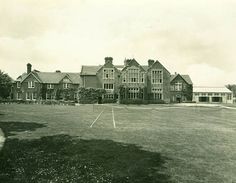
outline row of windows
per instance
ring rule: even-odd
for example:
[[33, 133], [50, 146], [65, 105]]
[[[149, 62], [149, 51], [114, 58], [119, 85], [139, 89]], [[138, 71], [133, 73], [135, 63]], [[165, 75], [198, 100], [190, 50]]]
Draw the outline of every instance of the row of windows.
[[122, 82], [125, 83], [144, 83], [145, 74], [144, 72], [140, 72], [140, 70], [138, 69], [132, 68], [130, 68], [126, 70], [127, 71], [123, 73], [122, 76]]
[[151, 75], [151, 79], [152, 83], [159, 84], [157, 83], [162, 83], [163, 79], [163, 75], [162, 70], [152, 70]]
[[178, 82], [173, 85], [171, 85], [171, 91], [179, 91], [186, 90], [186, 85], [180, 82]]
[[153, 99], [158, 99], [162, 100], [162, 95], [163, 97], [162, 93], [153, 93]]
[[[36, 100], [37, 98], [37, 93], [35, 92], [26, 92], [25, 95], [26, 100]], [[55, 99], [56, 96], [54, 95], [56, 94], [46, 93], [46, 99]], [[23, 94], [21, 93], [17, 93], [17, 100], [21, 100], [23, 96]], [[76, 92], [74, 95], [75, 100], [77, 97], [78, 99], [78, 95]]]
[[[37, 82], [33, 81], [29, 81], [28, 84], [28, 88], [35, 88], [35, 83]], [[65, 89], [70, 88], [70, 85], [72, 84], [68, 83], [63, 83], [63, 88]], [[54, 89], [54, 84], [47, 84], [47, 89]], [[21, 87], [21, 83], [19, 82], [17, 82], [17, 88], [20, 88]]]
[[[26, 92], [25, 95], [26, 100], [36, 100], [37, 98], [37, 93], [35, 92], [30, 93], [32, 92]], [[24, 94], [21, 93], [17, 93], [17, 100], [21, 100], [22, 99], [22, 95]]]
[[[195, 96], [225, 96], [226, 94], [227, 93], [194, 93]], [[230, 95], [232, 94], [227, 94], [229, 95]]]
[[152, 93], [162, 93], [162, 88], [153, 87], [152, 89]]
[[139, 88], [129, 88], [128, 91], [129, 89], [129, 93], [138, 93], [139, 92]]
[[106, 83], [104, 83], [103, 87], [104, 89], [113, 90], [114, 88], [114, 84]]

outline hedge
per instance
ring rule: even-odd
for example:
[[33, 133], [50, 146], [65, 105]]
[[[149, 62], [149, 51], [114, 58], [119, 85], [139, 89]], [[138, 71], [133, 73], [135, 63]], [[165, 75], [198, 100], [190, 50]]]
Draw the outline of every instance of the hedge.
[[150, 100], [136, 99], [124, 99], [126, 100], [122, 99], [124, 100], [120, 100], [120, 104], [164, 104], [166, 103], [162, 100]]

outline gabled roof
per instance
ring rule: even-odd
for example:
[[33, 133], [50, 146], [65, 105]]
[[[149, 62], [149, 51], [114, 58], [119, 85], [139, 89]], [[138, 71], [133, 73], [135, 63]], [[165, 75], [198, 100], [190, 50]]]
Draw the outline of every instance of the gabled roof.
[[178, 75], [182, 77], [188, 84], [193, 84], [191, 79], [189, 75], [185, 75], [175, 74], [176, 75], [171, 75], [170, 82], [174, 80]]
[[149, 66], [147, 65], [141, 65], [141, 66], [146, 72], [148, 70]]
[[28, 76], [27, 73], [24, 73], [18, 77], [17, 78], [15, 81], [22, 81], [23, 80]]
[[97, 71], [103, 66], [100, 65], [98, 66], [82, 66], [81, 72], [80, 75], [96, 75]]
[[127, 59], [125, 60], [127, 64], [127, 65], [123, 67], [122, 71], [129, 67], [133, 65], [139, 67], [141, 70], [146, 71], [135, 59]]
[[193, 87], [193, 92], [202, 93], [231, 93], [233, 92], [228, 89], [229, 88], [223, 87]]
[[32, 72], [28, 74], [24, 73], [15, 80], [18, 81], [23, 82], [28, 76], [32, 74], [40, 83], [50, 83], [55, 84], [60, 82], [64, 77], [68, 76], [72, 83], [77, 84], [81, 83], [80, 74], [81, 73], [71, 73], [53, 72], [46, 72], [32, 71]]
[[68, 76], [71, 81], [75, 84], [79, 84], [80, 82], [80, 74], [78, 73], [70, 73], [54, 72], [38, 72], [36, 73], [39, 78], [42, 82], [43, 83], [55, 83], [55, 84], [60, 82], [64, 77]]
[[170, 74], [170, 73], [157, 59], [151, 66], [147, 66], [147, 70], [152, 69], [152, 67], [156, 64], [162, 65], [160, 66], [163, 68]]

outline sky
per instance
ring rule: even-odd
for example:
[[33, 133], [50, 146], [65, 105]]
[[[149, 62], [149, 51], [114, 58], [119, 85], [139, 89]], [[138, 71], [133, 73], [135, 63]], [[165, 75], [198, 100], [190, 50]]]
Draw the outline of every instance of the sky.
[[236, 27], [236, 0], [230, 0], [118, 0], [4, 0], [0, 0], [0, 69], [8, 74], [14, 79], [21, 74], [26, 71], [26, 64], [31, 62], [33, 69], [50, 72], [57, 70], [64, 72], [80, 72], [82, 65], [104, 65], [104, 57], [109, 56], [113, 57], [113, 63], [118, 65], [123, 64], [125, 58], [134, 58], [142, 65], [147, 64], [148, 59], [158, 60], [172, 73], [189, 74], [195, 86], [221, 86], [236, 83], [236, 37], [235, 33]]

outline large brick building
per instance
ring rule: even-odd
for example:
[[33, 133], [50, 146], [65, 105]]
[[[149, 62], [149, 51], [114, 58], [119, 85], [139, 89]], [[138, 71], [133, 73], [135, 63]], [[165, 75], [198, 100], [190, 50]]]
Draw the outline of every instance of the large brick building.
[[131, 100], [139, 99], [142, 100], [172, 102], [192, 101], [192, 81], [188, 75], [171, 75], [169, 71], [158, 61], [148, 60], [147, 65], [141, 65], [134, 59], [124, 59], [124, 65], [113, 65], [113, 57], [106, 57], [104, 65], [93, 66], [83, 65], [80, 73], [66, 73], [58, 71], [54, 72], [42, 72], [35, 70], [31, 71], [31, 64], [27, 64], [27, 72], [18, 77], [14, 83], [12, 89], [13, 99], [18, 100], [71, 100], [78, 99], [78, 95], [79, 87], [90, 88], [101, 88], [106, 90], [106, 94], [103, 95], [103, 98], [108, 99]]
[[35, 70], [31, 71], [32, 66], [30, 65], [32, 64], [27, 64], [27, 73], [24, 73], [17, 78], [13, 84], [12, 89], [12, 98], [15, 100], [27, 100], [31, 101], [34, 100], [47, 100], [74, 99], [72, 100], [77, 99], [77, 93], [80, 83], [80, 74], [78, 73], [63, 73], [59, 71], [51, 72], [42, 72]]
[[[141, 65], [134, 59], [125, 59], [124, 65], [114, 65], [112, 57], [106, 57], [104, 65], [94, 66], [82, 66], [81, 73], [81, 86], [86, 87], [102, 88], [106, 90], [107, 94], [103, 96], [106, 98], [113, 98], [120, 97], [123, 99], [133, 99], [156, 100], [161, 100], [167, 102], [174, 102], [191, 101], [192, 97], [192, 81], [188, 75], [181, 75], [175, 76], [170, 74], [170, 73], [159, 61], [149, 60], [148, 61], [147, 65]], [[178, 91], [175, 87], [176, 81], [178, 84]]]

